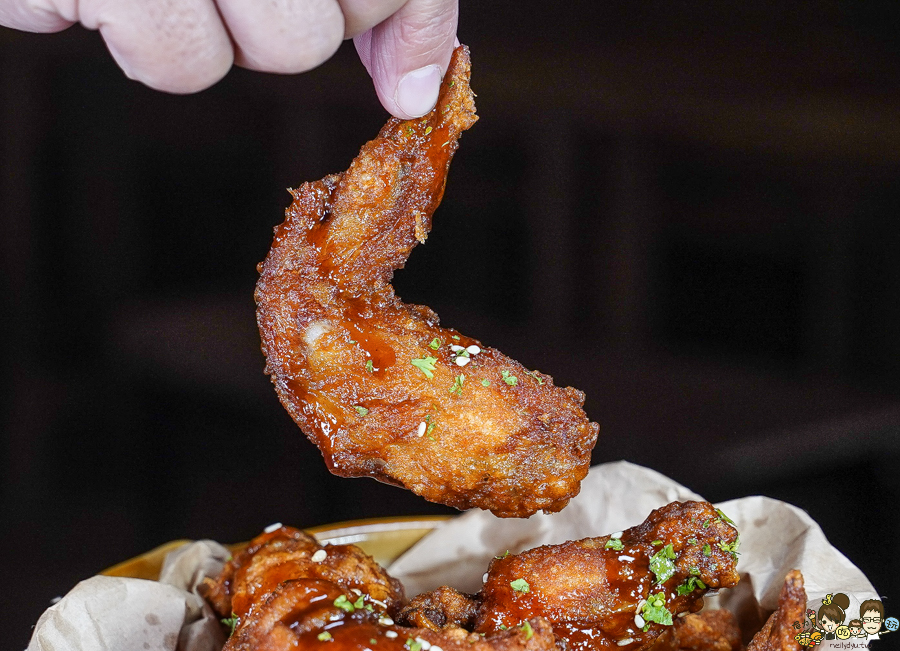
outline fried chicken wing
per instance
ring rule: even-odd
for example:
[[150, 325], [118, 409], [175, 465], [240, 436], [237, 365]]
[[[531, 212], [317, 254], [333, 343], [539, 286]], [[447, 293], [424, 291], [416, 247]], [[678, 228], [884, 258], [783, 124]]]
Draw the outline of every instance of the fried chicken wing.
[[673, 627], [665, 631], [650, 648], [651, 651], [741, 651], [743, 647], [741, 640], [741, 632], [734, 614], [724, 608], [696, 613], [690, 613], [675, 619]]
[[803, 576], [799, 570], [793, 570], [787, 575], [779, 597], [778, 607], [767, 620], [763, 627], [752, 639], [746, 651], [800, 651], [801, 646], [796, 639], [797, 631], [793, 626], [793, 622], [803, 622], [807, 603], [807, 597], [804, 587]]
[[308, 579], [333, 584], [335, 590], [364, 593], [380, 611], [392, 614], [397, 611], [404, 598], [402, 585], [371, 558], [355, 545], [321, 545], [311, 536], [302, 531], [289, 527], [281, 527], [253, 539], [243, 551], [236, 555], [226, 564], [217, 580], [206, 579], [200, 591], [222, 618], [235, 615], [241, 620], [247, 616], [253, 605], [274, 591], [283, 582], [295, 579]]
[[447, 626], [463, 628], [470, 630], [474, 627], [474, 623], [480, 601], [476, 595], [470, 595], [462, 593], [449, 586], [442, 586], [437, 589], [417, 596], [401, 609], [397, 619], [402, 624], [435, 630], [439, 630]]
[[427, 238], [433, 213], [442, 198], [449, 163], [458, 146], [457, 137], [475, 122], [468, 50], [462, 46], [454, 54], [435, 109], [423, 118], [409, 121], [389, 120], [376, 139], [365, 145], [346, 173], [335, 174], [292, 191], [294, 199], [264, 261], [255, 296], [266, 367], [283, 405], [307, 436], [319, 447], [331, 472], [343, 476], [367, 476], [408, 488], [426, 499], [460, 508], [480, 507], [505, 517], [524, 517], [539, 511], [559, 511], [574, 496], [587, 472], [599, 426], [589, 421], [582, 410], [584, 395], [575, 389], [556, 387], [549, 376], [531, 371], [478, 341], [438, 325], [438, 317], [430, 308], [401, 303], [389, 283], [395, 270], [403, 266], [413, 247]]
[[532, 618], [526, 625], [484, 637], [452, 626], [439, 630], [401, 626], [392, 619], [402, 600], [402, 586], [355, 545], [320, 545], [310, 536], [296, 529], [283, 527], [256, 538], [227, 564], [216, 581], [208, 580], [203, 587], [204, 595], [221, 617], [235, 617], [234, 630], [223, 651], [283, 651], [328, 643], [327, 651], [552, 651], [556, 651], [554, 634], [548, 622], [540, 617]]
[[597, 649], [646, 649], [683, 613], [699, 612], [707, 590], [735, 586], [739, 579], [735, 568], [738, 532], [709, 502], [675, 502], [652, 512], [642, 524], [619, 534], [541, 547], [492, 561], [481, 593], [475, 631], [485, 633], [512, 627], [531, 617], [542, 616], [549, 620], [556, 634], [566, 642], [566, 648], [575, 651], [593, 651]]

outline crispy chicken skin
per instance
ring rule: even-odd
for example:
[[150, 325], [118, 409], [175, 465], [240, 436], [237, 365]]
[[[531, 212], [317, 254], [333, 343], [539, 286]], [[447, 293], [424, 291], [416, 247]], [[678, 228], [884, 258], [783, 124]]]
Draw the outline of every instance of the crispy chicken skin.
[[448, 627], [439, 631], [395, 624], [392, 618], [403, 598], [402, 587], [371, 558], [353, 545], [320, 545], [310, 536], [293, 528], [283, 527], [259, 536], [225, 565], [218, 580], [205, 582], [201, 591], [221, 617], [232, 615], [237, 618], [234, 630], [223, 651], [282, 651], [328, 644], [322, 651], [414, 651], [415, 641], [422, 650], [437, 647], [438, 651], [558, 651], [552, 629], [547, 621], [539, 617], [532, 618], [527, 625], [483, 637], [456, 627]]
[[[739, 578], [735, 568], [738, 533], [710, 503], [674, 502], [650, 513], [645, 522], [614, 537], [607, 536], [540, 547], [492, 561], [480, 597], [481, 601], [476, 619], [476, 632], [486, 633], [514, 626], [531, 617], [544, 616], [570, 651], [592, 651], [596, 649], [644, 649], [673, 624], [679, 614], [700, 611], [706, 590], [736, 586]], [[651, 621], [668, 617], [668, 623]]]
[[206, 579], [200, 591], [222, 618], [237, 615], [241, 620], [249, 613], [253, 605], [275, 590], [282, 582], [294, 579], [314, 579], [334, 584], [334, 589], [348, 591], [359, 590], [382, 604], [379, 608], [385, 612], [395, 613], [404, 599], [402, 585], [355, 545], [321, 545], [311, 536], [302, 531], [289, 527], [282, 527], [271, 532], [262, 534], [253, 539], [244, 550], [236, 555], [226, 564], [217, 580]]
[[778, 607], [767, 620], [763, 627], [752, 639], [746, 651], [800, 651], [801, 647], [795, 637], [797, 633], [793, 626], [793, 622], [803, 622], [807, 603], [807, 596], [805, 592], [803, 577], [799, 570], [793, 570], [787, 575], [779, 597]]
[[470, 630], [474, 627], [474, 623], [479, 603], [477, 596], [465, 594], [447, 586], [442, 586], [437, 589], [417, 596], [402, 608], [398, 616], [398, 621], [406, 625], [439, 630], [447, 626], [464, 628]]
[[473, 96], [468, 84], [470, 68], [468, 49], [460, 46], [454, 54], [435, 109], [420, 120], [389, 120], [376, 139], [365, 145], [348, 170], [292, 190], [293, 201], [275, 235], [271, 251], [261, 266], [255, 297], [266, 367], [283, 405], [307, 436], [319, 447], [331, 472], [343, 476], [368, 476], [409, 489], [428, 500], [460, 508], [481, 507], [503, 517], [526, 517], [540, 510], [559, 511], [576, 494], [586, 474], [599, 426], [589, 421], [582, 410], [584, 395], [575, 389], [556, 387], [549, 376], [528, 370], [515, 361], [454, 330], [439, 327], [437, 315], [427, 307], [403, 304], [394, 294], [389, 281], [417, 243], [426, 241], [433, 213], [442, 198], [449, 163], [458, 146], [457, 137], [476, 121]]
[[650, 648], [651, 651], [741, 651], [743, 647], [741, 640], [741, 632], [735, 616], [725, 608], [697, 613], [691, 613], [675, 619], [673, 627], [664, 632]]

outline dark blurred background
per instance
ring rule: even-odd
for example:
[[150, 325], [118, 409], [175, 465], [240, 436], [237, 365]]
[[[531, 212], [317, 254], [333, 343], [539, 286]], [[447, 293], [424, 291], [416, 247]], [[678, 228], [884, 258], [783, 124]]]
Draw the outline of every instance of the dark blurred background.
[[[432, 306], [445, 322], [587, 393], [587, 412], [603, 425], [594, 462], [624, 458], [657, 469], [714, 500], [759, 493], [796, 503], [817, 518], [832, 542], [867, 573], [893, 615], [900, 611], [897, 551], [900, 431], [900, 2], [770, 0], [744, 3], [572, 0], [563, 13], [551, 3], [463, 0], [459, 35], [472, 49], [480, 122], [464, 136], [431, 237], [395, 278], [400, 297]], [[123, 77], [97, 35], [77, 27], [55, 36], [0, 31], [0, 410], [2, 502], [0, 540], [7, 554], [3, 607], [11, 648], [24, 648], [31, 625], [53, 597], [105, 567], [178, 537], [244, 541], [273, 521], [309, 526], [359, 517], [450, 512], [396, 488], [329, 476], [319, 454], [283, 411], [263, 370], [252, 297], [257, 270], [289, 198], [284, 188], [342, 169], [387, 119], [349, 42], [320, 69], [291, 78], [235, 70], [210, 90], [186, 98], [157, 93]]]

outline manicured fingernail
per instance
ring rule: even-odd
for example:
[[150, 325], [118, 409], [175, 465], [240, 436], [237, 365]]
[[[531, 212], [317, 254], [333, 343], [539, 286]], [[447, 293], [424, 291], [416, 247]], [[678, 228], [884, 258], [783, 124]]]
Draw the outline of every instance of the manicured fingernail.
[[435, 106], [438, 96], [441, 78], [440, 68], [436, 65], [429, 65], [408, 73], [402, 77], [398, 85], [395, 98], [399, 108], [412, 117], [419, 117], [425, 115]]

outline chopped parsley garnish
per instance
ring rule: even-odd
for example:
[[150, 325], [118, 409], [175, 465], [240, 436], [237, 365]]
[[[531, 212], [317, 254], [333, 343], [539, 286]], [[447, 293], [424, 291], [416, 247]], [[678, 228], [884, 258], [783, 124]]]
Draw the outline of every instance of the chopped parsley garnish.
[[696, 576], [691, 576], [683, 583], [677, 587], [676, 591], [678, 596], [683, 596], [691, 593], [696, 589], [706, 589], [706, 584], [701, 579]]
[[425, 134], [426, 136], [430, 134], [432, 132], [433, 128], [430, 126], [428, 126], [425, 130]]
[[406, 642], [406, 646], [408, 647], [410, 651], [420, 651], [422, 648], [422, 643], [417, 640], [413, 640], [412, 638], [408, 638]]
[[735, 522], [732, 520], [720, 510], [721, 509], [716, 508], [716, 511], [720, 519], [729, 524], [733, 526], [736, 526]]
[[455, 378], [454, 384], [451, 386], [450, 392], [451, 394], [455, 393], [457, 396], [461, 396], [465, 379], [465, 375], [461, 374]]
[[229, 628], [229, 636], [233, 634], [239, 620], [238, 616], [232, 614], [231, 618], [224, 618], [220, 620], [222, 624]]
[[364, 608], [364, 596], [360, 595], [357, 600], [353, 603], [353, 605], [356, 609], [360, 609]]
[[509, 628], [506, 625], [502, 624], [499, 627], [500, 630], [506, 630]]
[[707, 519], [702, 523], [703, 528], [708, 528], [710, 523], [711, 522]]
[[531, 377], [537, 381], [539, 385], [543, 385], [544, 384], [544, 380], [534, 371], [530, 372], [526, 372], [526, 376], [527, 375]]
[[699, 542], [697, 538], [691, 537], [693, 538], [689, 538], [687, 542], [692, 545], [696, 545]]
[[738, 551], [740, 544], [740, 539], [738, 536], [733, 543], [727, 543], [723, 541], [719, 541], [717, 545], [722, 551], [728, 552], [736, 556], [738, 555]]
[[347, 613], [352, 613], [356, 608], [354, 604], [348, 600], [345, 595], [341, 595], [333, 601], [333, 605]]
[[506, 550], [504, 554], [501, 556], [496, 556], [493, 558], [498, 559], [503, 559], [509, 556], [510, 555], [510, 551], [508, 550]]
[[425, 415], [425, 419], [427, 426], [425, 434], [429, 436], [435, 428], [435, 424], [432, 420], [431, 414]]
[[675, 555], [671, 544], [664, 547], [651, 557], [649, 565], [650, 569], [656, 576], [656, 583], [662, 584], [673, 576], [675, 572], [675, 565], [673, 560]]
[[429, 344], [429, 348], [433, 350], [437, 350], [440, 346], [440, 341], [438, 338], [434, 338]]
[[457, 335], [452, 335], [451, 338], [457, 341], [461, 340], [459, 339], [461, 338]]
[[510, 372], [506, 370], [502, 370], [501, 375], [505, 383], [510, 386], [516, 386], [518, 381], [516, 376], [510, 374]]
[[656, 546], [662, 545], [663, 543], [663, 541], [659, 539], [658, 539], [651, 542], [651, 545]]
[[706, 544], [705, 544], [703, 548], [703, 552], [704, 556], [708, 556], [707, 557], [711, 555], [711, 547], [708, 543]]
[[700, 572], [699, 568], [695, 566], [691, 566], [689, 569], [689, 574], [695, 576], [699, 576], [701, 572]]
[[377, 644], [377, 640], [375, 638], [371, 638], [369, 641], [370, 644]]
[[317, 635], [317, 639], [320, 641], [329, 641], [333, 639], [331, 634], [327, 631], [323, 631]]
[[525, 634], [525, 639], [530, 640], [533, 636], [533, 630], [529, 622], [525, 620], [520, 627]]
[[412, 365], [419, 369], [429, 379], [433, 378], [433, 373], [437, 359], [438, 358], [427, 356], [421, 359], [411, 359]]
[[366, 408], [361, 406], [355, 405], [354, 408], [360, 416], [366, 416], [369, 412], [370, 411]]
[[368, 372], [371, 373], [375, 370], [374, 369], [373, 361], [370, 359], [366, 361], [365, 367]]
[[488, 387], [492, 384], [491, 383], [488, 379], [482, 379], [481, 382], [482, 386], [487, 387]]
[[620, 551], [624, 549], [624, 545], [620, 539], [616, 538], [611, 538], [604, 544], [604, 549], [611, 549], [615, 551]]
[[510, 586], [514, 591], [522, 593], [527, 593], [530, 591], [530, 587], [527, 581], [523, 579], [517, 579], [511, 582], [510, 581]]
[[[672, 615], [665, 606], [665, 595], [663, 591], [655, 595], [650, 595], [648, 599], [643, 606], [640, 613], [645, 621], [649, 622], [653, 622], [665, 625], [673, 625]], [[648, 624], [643, 628], [647, 631]]]

